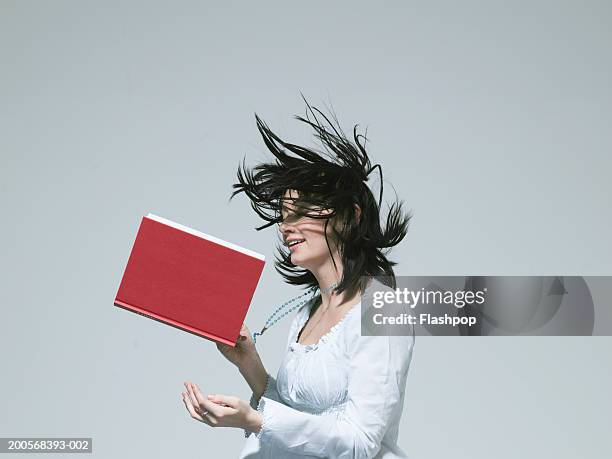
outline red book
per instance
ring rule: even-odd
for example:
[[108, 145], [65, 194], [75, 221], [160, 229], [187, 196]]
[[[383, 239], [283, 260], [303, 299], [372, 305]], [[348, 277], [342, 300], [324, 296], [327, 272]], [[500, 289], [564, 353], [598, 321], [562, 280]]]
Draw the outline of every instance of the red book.
[[236, 342], [265, 263], [265, 256], [152, 214], [148, 214], [142, 220], [115, 299], [114, 305], [148, 317], [208, 339], [234, 346]]

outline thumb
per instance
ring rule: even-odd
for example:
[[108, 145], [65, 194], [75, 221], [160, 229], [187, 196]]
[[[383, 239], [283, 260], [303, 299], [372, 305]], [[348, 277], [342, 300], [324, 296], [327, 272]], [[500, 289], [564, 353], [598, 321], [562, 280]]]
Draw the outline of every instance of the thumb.
[[233, 408], [235, 408], [237, 403], [236, 402], [235, 397], [218, 394], [212, 394], [207, 396], [208, 399], [216, 403], [219, 403], [227, 405]]

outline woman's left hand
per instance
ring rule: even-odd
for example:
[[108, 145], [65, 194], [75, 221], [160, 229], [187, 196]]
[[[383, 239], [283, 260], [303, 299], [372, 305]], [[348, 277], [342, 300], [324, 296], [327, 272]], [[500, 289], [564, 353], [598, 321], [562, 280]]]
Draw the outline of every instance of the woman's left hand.
[[248, 402], [233, 396], [219, 395], [219, 394], [204, 396], [196, 384], [189, 382], [184, 382], [187, 392], [182, 393], [183, 401], [192, 418], [204, 423], [212, 427], [229, 427], [242, 428], [256, 433], [260, 430], [262, 421], [261, 413], [253, 409]]

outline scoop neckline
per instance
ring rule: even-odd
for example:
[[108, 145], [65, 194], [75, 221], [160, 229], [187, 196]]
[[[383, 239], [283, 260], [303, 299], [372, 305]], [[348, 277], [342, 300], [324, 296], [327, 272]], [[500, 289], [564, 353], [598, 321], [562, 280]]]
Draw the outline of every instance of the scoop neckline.
[[[308, 315], [306, 315], [306, 320], [301, 323], [298, 327], [296, 333], [295, 339], [292, 343], [292, 346], [306, 350], [313, 350], [317, 348], [322, 344], [326, 342], [333, 334], [335, 334], [346, 321], [350, 314], [360, 306], [361, 300], [350, 307], [348, 311], [346, 311], [344, 315], [335, 325], [331, 327], [329, 331], [322, 335], [316, 343], [312, 343], [304, 344], [298, 342], [297, 339], [300, 331], [308, 320]], [[311, 306], [305, 309], [309, 314]]]

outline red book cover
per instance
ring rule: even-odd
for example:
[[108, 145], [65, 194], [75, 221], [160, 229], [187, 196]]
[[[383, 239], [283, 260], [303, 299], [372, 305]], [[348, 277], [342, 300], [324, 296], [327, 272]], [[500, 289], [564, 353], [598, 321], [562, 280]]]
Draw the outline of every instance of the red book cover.
[[148, 317], [208, 339], [234, 346], [236, 342], [265, 263], [265, 256], [152, 214], [148, 214], [142, 220], [115, 299], [114, 305]]

